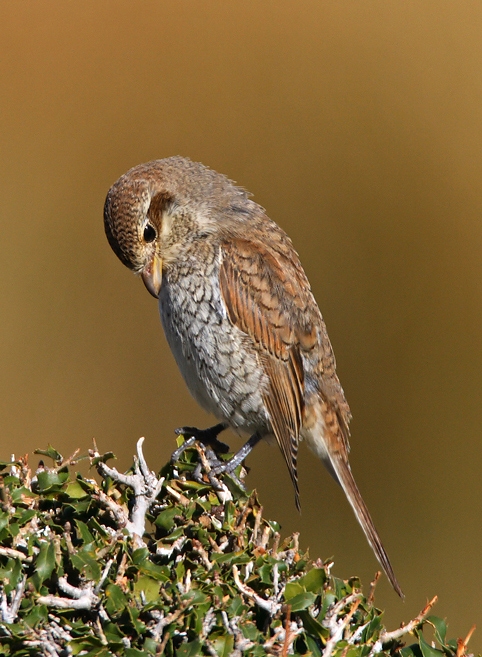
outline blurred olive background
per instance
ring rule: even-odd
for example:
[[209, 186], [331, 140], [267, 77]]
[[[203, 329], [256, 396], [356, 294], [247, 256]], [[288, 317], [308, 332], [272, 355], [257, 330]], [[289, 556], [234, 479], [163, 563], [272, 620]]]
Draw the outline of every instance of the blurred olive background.
[[[184, 424], [207, 426], [212, 420], [190, 399], [162, 335], [156, 304], [139, 281], [113, 256], [103, 233], [102, 208], [107, 189], [128, 167], [178, 153], [201, 161], [244, 185], [293, 238], [324, 314], [337, 357], [339, 373], [353, 411], [351, 464], [407, 597], [404, 605], [382, 579], [376, 597], [391, 627], [414, 616], [434, 593], [440, 595], [435, 614], [449, 618], [449, 636], [464, 636], [473, 622], [480, 621], [481, 557], [482, 207], [482, 3], [476, 1], [307, 1], [85, 0], [81, 3], [39, 0], [0, 4], [1, 200], [1, 310], [0, 339], [2, 459], [51, 443], [66, 454], [78, 446], [85, 452], [95, 435], [101, 450], [114, 449], [121, 468], [129, 467], [137, 438], [146, 435], [146, 452], [152, 468], [160, 468], [174, 447], [174, 428]], [[319, 463], [303, 448], [300, 466], [303, 515], [295, 511], [290, 481], [278, 449], [263, 445], [250, 458], [249, 484], [258, 488], [267, 515], [282, 522], [284, 532], [299, 531], [312, 556], [336, 557], [335, 573], [344, 577], [357, 573], [367, 587], [378, 566], [343, 496]], [[482, 649], [481, 628], [470, 642], [471, 650]], [[233, 448], [242, 443], [230, 434]]]

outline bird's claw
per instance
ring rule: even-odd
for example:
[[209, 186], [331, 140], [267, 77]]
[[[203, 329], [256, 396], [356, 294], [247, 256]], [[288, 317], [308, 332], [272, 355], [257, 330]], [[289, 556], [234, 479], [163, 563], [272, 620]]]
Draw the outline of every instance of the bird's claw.
[[175, 430], [175, 435], [190, 436], [185, 441], [171, 456], [171, 462], [177, 461], [184, 451], [198, 441], [204, 445], [212, 448], [215, 453], [223, 454], [228, 453], [230, 449], [228, 445], [218, 440], [218, 435], [228, 427], [225, 423], [220, 423], [207, 429], [199, 429], [195, 427], [182, 427]]
[[[180, 457], [184, 452], [187, 449], [193, 446], [197, 439], [193, 436], [185, 441], [182, 445], [171, 454], [170, 460], [172, 464], [178, 461]], [[176, 430], [176, 434], [177, 432], [179, 430]]]
[[226, 424], [220, 423], [213, 427], [203, 430], [192, 427], [182, 427], [175, 430], [176, 435], [189, 436], [181, 446], [171, 454], [171, 463], [175, 463], [187, 448], [191, 448], [197, 441], [202, 444], [203, 459], [196, 467], [192, 474], [192, 478], [199, 483], [205, 484], [207, 478], [212, 487], [217, 490], [222, 489], [222, 485], [218, 477], [225, 474], [229, 476], [239, 488], [245, 490], [245, 485], [234, 472], [244, 459], [246, 455], [239, 452], [227, 461], [220, 460], [217, 455], [229, 452], [229, 446], [218, 440], [217, 435], [227, 428]]
[[223, 487], [219, 475], [228, 475], [234, 482], [236, 486], [243, 490], [246, 490], [245, 485], [233, 471], [239, 466], [230, 467], [232, 459], [225, 462], [219, 460], [211, 449], [207, 448], [204, 452], [202, 461], [196, 467], [193, 473], [193, 479], [200, 483], [205, 484], [207, 478], [211, 486], [216, 490], [222, 490]]

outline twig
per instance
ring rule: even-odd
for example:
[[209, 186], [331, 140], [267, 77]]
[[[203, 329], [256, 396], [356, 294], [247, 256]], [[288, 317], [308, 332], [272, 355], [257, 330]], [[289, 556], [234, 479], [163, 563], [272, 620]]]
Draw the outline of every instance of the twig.
[[187, 537], [182, 535], [177, 539], [175, 540], [169, 548], [163, 547], [156, 547], [156, 554], [159, 555], [170, 557], [174, 551], [179, 550], [179, 552], [186, 541]]
[[381, 571], [377, 571], [375, 574], [374, 578], [370, 584], [370, 590], [367, 602], [371, 605], [374, 603], [375, 590], [378, 582], [381, 576]]
[[251, 537], [251, 541], [255, 546], [257, 543], [257, 539], [260, 527], [261, 521], [262, 521], [263, 507], [260, 507], [257, 512], [255, 516], [255, 521]]
[[94, 589], [94, 593], [97, 594], [99, 593], [107, 577], [112, 564], [114, 560], [112, 559], [113, 558], [109, 559], [105, 566], [98, 583], [95, 587]]
[[216, 616], [214, 608], [210, 608], [207, 612], [203, 620], [201, 634], [201, 641], [207, 638], [213, 626], [216, 622]]
[[170, 637], [170, 633], [168, 632], [166, 632], [160, 645], [159, 644], [158, 654], [162, 655], [163, 654], [168, 641]]
[[207, 552], [204, 548], [199, 540], [193, 538], [192, 543], [193, 549], [200, 557], [207, 570], [209, 571], [213, 568], [213, 563], [209, 560], [209, 556]]
[[227, 486], [212, 473], [212, 468], [210, 463], [203, 448], [199, 443], [195, 443], [195, 447], [198, 452], [200, 459], [200, 464], [201, 468], [206, 474], [210, 484], [213, 488], [222, 504], [232, 500], [232, 496]]
[[18, 550], [12, 548], [4, 547], [0, 547], [0, 556], [6, 556], [12, 558], [16, 558], [27, 563], [31, 563], [34, 557], [29, 556]]
[[238, 626], [237, 621], [238, 616], [230, 620], [229, 619], [227, 613], [222, 609], [221, 614], [223, 623], [228, 633], [234, 636], [235, 640], [235, 649], [230, 655], [230, 657], [241, 657], [242, 653], [253, 647], [254, 643], [250, 640], [245, 638]]
[[406, 634], [411, 632], [421, 624], [424, 618], [432, 608], [438, 600], [438, 596], [434, 596], [431, 601], [427, 604], [417, 616], [416, 618], [396, 630], [390, 632], [384, 631], [380, 634], [379, 639], [374, 644], [370, 652], [369, 657], [372, 657], [383, 650], [383, 645], [400, 638]]
[[434, 596], [431, 601], [427, 604], [417, 616], [417, 617], [399, 629], [389, 632], [384, 631], [380, 635], [380, 641], [385, 644], [392, 640], [397, 639], [408, 633], [413, 631], [422, 621], [436, 603], [438, 599], [438, 596]]
[[0, 607], [2, 621], [6, 623], [11, 624], [15, 622], [22, 599], [25, 588], [27, 576], [25, 574], [21, 581], [17, 585], [14, 592], [12, 592], [11, 597], [12, 598], [9, 605], [5, 592], [2, 589], [2, 597]]
[[288, 603], [287, 607], [285, 623], [285, 638], [282, 651], [282, 657], [287, 657], [290, 644], [291, 643], [290, 639], [291, 631], [290, 633], [291, 610], [291, 605]]
[[266, 600], [262, 598], [251, 588], [241, 582], [238, 569], [236, 565], [233, 565], [233, 575], [235, 583], [238, 588], [244, 595], [253, 599], [257, 605], [268, 612], [270, 616], [274, 616], [278, 612], [282, 605], [275, 601], [270, 599]]
[[457, 642], [457, 646], [456, 657], [464, 657], [466, 649], [472, 635], [476, 628], [476, 625], [474, 624], [469, 631], [465, 639], [458, 638]]
[[100, 602], [99, 598], [94, 592], [91, 582], [83, 589], [72, 586], [64, 577], [59, 577], [58, 584], [60, 590], [70, 596], [70, 598], [60, 597], [53, 595], [41, 596], [37, 599], [37, 603], [52, 607], [63, 609], [90, 610]]
[[[137, 443], [137, 456], [134, 460], [134, 474], [123, 474], [101, 461], [96, 466], [102, 477], [109, 477], [115, 481], [131, 488], [134, 493], [134, 502], [130, 516], [126, 520], [126, 514], [124, 510], [107, 496], [100, 491], [99, 498], [111, 511], [118, 522], [123, 524], [135, 541], [138, 547], [146, 546], [142, 538], [145, 532], [146, 515], [151, 505], [155, 502], [164, 482], [164, 478], [157, 479], [155, 473], [149, 470], [143, 454], [142, 445], [145, 438], [140, 438]], [[99, 456], [97, 450], [91, 452], [91, 459]]]
[[[360, 599], [361, 593], [347, 595], [339, 601], [327, 614], [321, 625], [328, 629], [330, 633], [330, 638], [327, 642], [323, 652], [323, 657], [330, 657], [336, 645], [344, 636], [345, 630], [348, 626], [355, 611], [360, 603]], [[339, 613], [349, 604], [352, 605], [348, 614], [339, 619], [338, 618]]]

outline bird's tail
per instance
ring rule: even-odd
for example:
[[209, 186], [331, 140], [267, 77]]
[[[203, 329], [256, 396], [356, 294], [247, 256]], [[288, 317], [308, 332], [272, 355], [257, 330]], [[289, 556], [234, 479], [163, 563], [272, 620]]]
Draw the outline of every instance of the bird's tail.
[[336, 412], [324, 405], [320, 409], [315, 426], [303, 434], [309, 447], [324, 463], [332, 475], [342, 487], [360, 525], [372, 549], [382, 568], [394, 589], [400, 597], [404, 599], [404, 595], [396, 578], [388, 556], [383, 546], [370, 514], [354, 479], [348, 460], [348, 439], [339, 423]]
[[335, 473], [337, 478], [343, 489], [357, 519], [363, 530], [367, 539], [386, 575], [397, 594], [403, 599], [404, 595], [396, 578], [388, 556], [384, 548], [367, 507], [363, 499], [355, 481], [349, 463], [340, 454], [329, 455], [331, 465]]

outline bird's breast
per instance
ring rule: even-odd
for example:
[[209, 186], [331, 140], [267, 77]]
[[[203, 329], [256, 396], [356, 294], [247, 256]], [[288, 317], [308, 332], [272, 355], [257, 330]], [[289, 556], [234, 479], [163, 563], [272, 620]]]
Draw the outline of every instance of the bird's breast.
[[159, 300], [161, 318], [166, 337], [182, 375], [192, 395], [204, 409], [230, 424], [233, 428], [248, 432], [263, 431], [267, 425], [267, 415], [262, 395], [268, 383], [257, 352], [246, 335], [231, 323], [226, 311], [219, 287], [219, 260], [213, 251], [202, 258], [187, 253], [179, 266], [171, 267], [164, 277]]

